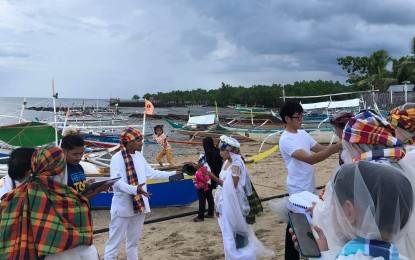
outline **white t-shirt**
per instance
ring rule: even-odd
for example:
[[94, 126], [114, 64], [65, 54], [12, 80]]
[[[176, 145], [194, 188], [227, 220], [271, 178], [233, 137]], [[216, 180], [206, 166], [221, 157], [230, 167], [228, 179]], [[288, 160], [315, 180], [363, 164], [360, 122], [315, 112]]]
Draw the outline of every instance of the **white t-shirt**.
[[313, 165], [306, 163], [291, 157], [294, 152], [301, 149], [305, 150], [309, 155], [311, 152], [311, 148], [315, 146], [318, 143], [305, 131], [299, 129], [297, 133], [292, 133], [284, 131], [279, 141], [279, 146], [288, 171], [288, 174], [286, 183], [289, 195], [304, 191], [308, 191], [314, 193], [315, 187], [315, 182], [314, 169]]
[[7, 175], [0, 179], [0, 198], [5, 194], [13, 190], [13, 181], [16, 184], [15, 185], [14, 187], [17, 187], [21, 184], [17, 181], [14, 181], [12, 180], [8, 174]]

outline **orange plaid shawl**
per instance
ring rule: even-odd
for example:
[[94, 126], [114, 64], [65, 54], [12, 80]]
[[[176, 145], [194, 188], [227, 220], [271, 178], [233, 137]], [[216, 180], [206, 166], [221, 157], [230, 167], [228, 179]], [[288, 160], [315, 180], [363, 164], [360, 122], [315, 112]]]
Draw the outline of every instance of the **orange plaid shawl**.
[[[394, 127], [399, 127], [406, 130], [407, 131], [415, 134], [415, 108], [411, 108], [404, 110], [400, 110], [398, 107], [390, 111], [390, 117], [389, 115], [388, 120]], [[412, 137], [405, 141], [406, 144], [414, 144], [415, 142], [415, 136]]]
[[[123, 156], [126, 168], [128, 181], [130, 185], [137, 186], [139, 185], [137, 175], [132, 158], [130, 154], [126, 149], [125, 144], [131, 141], [138, 140], [142, 139], [142, 135], [140, 131], [130, 127], [125, 128], [121, 134], [121, 140], [120, 140], [122, 156]], [[137, 194], [137, 195], [132, 197], [133, 201], [133, 207], [135, 213], [141, 213], [145, 211], [145, 204], [141, 195]]]
[[92, 245], [92, 222], [89, 207], [89, 201], [74, 190], [63, 184], [54, 181], [49, 177], [61, 173], [65, 165], [65, 156], [60, 148], [55, 147], [48, 149], [41, 149], [35, 152], [32, 158], [32, 176], [28, 178], [17, 188], [4, 195], [0, 205], [1, 214], [0, 225], [0, 259], [23, 259], [27, 260], [42, 259], [46, 256], [55, 254], [82, 245]]

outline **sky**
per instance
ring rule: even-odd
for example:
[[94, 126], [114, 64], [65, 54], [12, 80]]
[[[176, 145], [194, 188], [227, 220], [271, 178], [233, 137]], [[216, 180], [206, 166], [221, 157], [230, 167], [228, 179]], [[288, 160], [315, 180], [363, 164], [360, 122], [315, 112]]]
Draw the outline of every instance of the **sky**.
[[354, 56], [370, 56], [375, 50], [386, 49], [393, 58], [410, 55], [410, 43], [415, 34], [415, 1], [411, 0], [302, 0], [167, 0], [163, 1], [155, 0], [98, 0], [0, 0], [0, 97], [50, 97], [52, 92], [52, 78], [59, 97], [74, 98], [114, 98], [131, 99], [134, 94], [141, 96], [147, 93], [168, 92], [175, 90], [218, 89], [222, 82], [235, 86], [286, 84], [304, 80], [330, 80], [345, 83], [348, 74], [337, 64], [337, 57]]

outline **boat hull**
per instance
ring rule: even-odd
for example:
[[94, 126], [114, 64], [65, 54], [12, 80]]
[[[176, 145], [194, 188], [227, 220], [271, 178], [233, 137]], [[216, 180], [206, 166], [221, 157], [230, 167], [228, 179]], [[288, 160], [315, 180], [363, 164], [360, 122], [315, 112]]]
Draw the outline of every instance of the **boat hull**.
[[184, 130], [176, 130], [176, 132], [183, 135], [187, 135], [191, 138], [192, 138], [196, 136], [201, 137], [205, 137], [220, 138], [220, 136], [225, 135], [230, 135], [237, 140], [248, 141], [253, 141], [253, 139], [246, 136], [240, 135], [239, 133], [227, 132], [226, 131], [222, 132], [201, 131]]
[[[181, 181], [175, 182], [163, 182], [151, 184], [152, 183], [148, 184], [148, 191], [152, 194], [149, 201], [151, 207], [161, 207], [180, 206], [184, 206], [192, 203], [198, 200], [197, 191], [193, 182], [193, 179], [186, 179]], [[113, 192], [102, 192], [95, 197], [90, 200], [92, 209], [107, 209], [111, 207]]]
[[[278, 130], [273, 133], [269, 131], [263, 132], [259, 130], [250, 131], [252, 132], [247, 131], [240, 133], [258, 142], [264, 142], [270, 144], [278, 144], [283, 130]], [[340, 139], [336, 136], [335, 136], [333, 131], [329, 129], [313, 129], [311, 130], [305, 129], [315, 141], [322, 144], [337, 143]]]

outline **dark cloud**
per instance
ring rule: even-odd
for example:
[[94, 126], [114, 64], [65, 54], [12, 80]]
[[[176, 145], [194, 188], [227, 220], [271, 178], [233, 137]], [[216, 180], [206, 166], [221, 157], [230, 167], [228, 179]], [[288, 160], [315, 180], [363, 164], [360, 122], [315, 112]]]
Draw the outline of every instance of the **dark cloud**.
[[200, 31], [196, 29], [192, 29], [183, 32], [180, 37], [180, 44], [188, 49], [189, 53], [193, 58], [198, 59], [202, 59], [206, 57], [209, 53], [216, 49], [217, 45], [217, 41], [216, 37], [211, 36]]
[[[218, 87], [222, 81], [239, 85], [285, 83], [312, 79], [345, 80], [345, 73], [337, 63], [337, 58], [347, 56], [370, 56], [375, 50], [386, 49], [395, 58], [409, 54], [411, 38], [415, 36], [415, 21], [412, 17], [415, 12], [415, 1], [409, 0], [388, 1], [384, 0], [312, 0], [308, 1], [254, 0], [240, 1], [236, 0], [148, 1], [137, 1], [129, 0], [121, 2], [103, 1], [99, 3], [90, 0], [82, 1], [58, 2], [50, 9], [50, 3], [41, 0], [34, 3], [27, 0], [17, 2], [9, 0], [10, 12], [6, 18], [0, 17], [0, 61], [2, 73], [15, 69], [8, 78], [8, 84], [31, 85], [27, 82], [39, 85], [52, 74], [68, 86], [86, 85], [85, 89], [92, 98], [104, 88], [106, 92], [121, 85], [129, 98], [128, 89], [143, 96], [147, 92], [168, 91], [172, 89], [191, 89], [195, 86], [202, 87]], [[26, 71], [25, 77], [18, 77], [17, 71]]]

